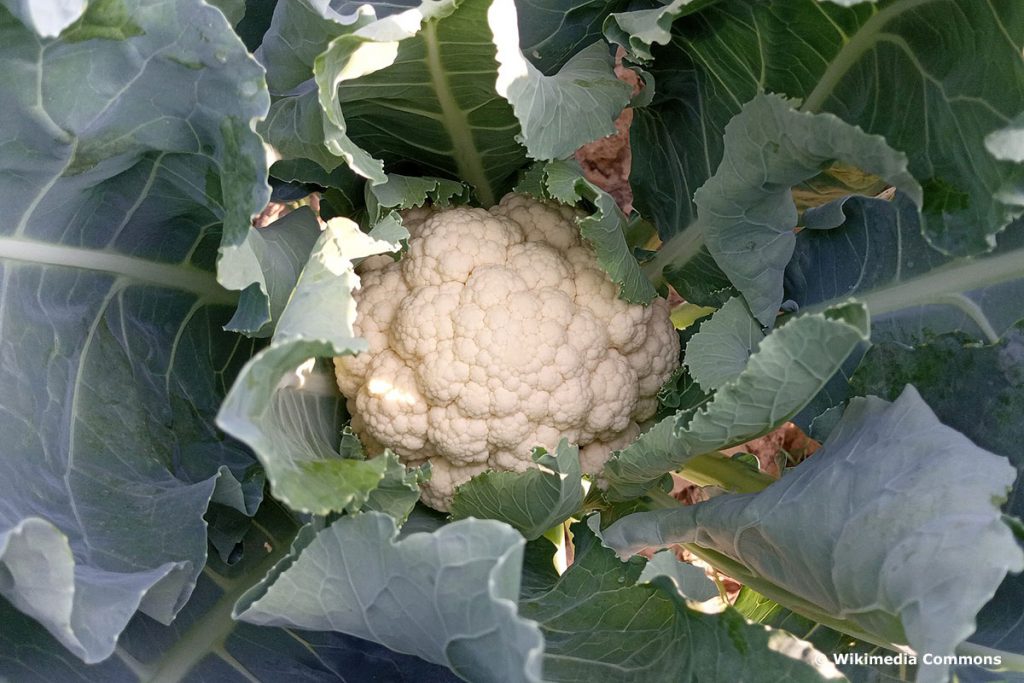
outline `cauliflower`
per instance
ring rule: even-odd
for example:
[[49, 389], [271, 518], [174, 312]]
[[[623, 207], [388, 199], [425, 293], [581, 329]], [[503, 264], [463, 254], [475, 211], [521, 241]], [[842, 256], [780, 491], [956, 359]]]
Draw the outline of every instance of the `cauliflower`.
[[356, 333], [368, 340], [368, 352], [335, 358], [337, 380], [352, 415], [352, 426], [371, 453], [390, 447], [408, 465], [432, 464], [432, 479], [422, 486], [422, 501], [438, 510], [448, 510], [455, 488], [485, 470], [523, 471], [532, 466], [531, 451], [536, 445], [552, 450], [562, 437], [580, 445], [581, 465], [586, 473], [598, 473], [613, 449], [621, 448], [638, 435], [637, 423], [654, 416], [658, 388], [678, 366], [679, 344], [665, 300], [659, 298], [649, 306], [630, 304], [617, 297], [617, 287], [599, 266], [591, 249], [580, 241], [574, 209], [512, 193], [489, 211], [467, 208], [416, 212], [405, 221], [412, 234], [407, 255], [399, 262], [387, 257], [367, 259], [361, 266], [361, 287], [354, 294], [357, 305]]

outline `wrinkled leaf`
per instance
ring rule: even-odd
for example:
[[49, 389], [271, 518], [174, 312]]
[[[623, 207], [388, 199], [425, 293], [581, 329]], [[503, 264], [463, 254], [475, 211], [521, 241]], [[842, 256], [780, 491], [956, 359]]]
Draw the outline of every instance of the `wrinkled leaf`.
[[[223, 331], [237, 297], [220, 286], [212, 270], [221, 244], [221, 266], [245, 265], [220, 279], [238, 290], [260, 281], [253, 244], [261, 240], [248, 223], [267, 198], [263, 147], [250, 126], [268, 107], [262, 74], [218, 10], [191, 0], [175, 3], [127, 2], [97, 2], [59, 39], [41, 39], [0, 8], [0, 57], [6, 77], [0, 95], [4, 144], [0, 150], [0, 199], [5, 219], [0, 229], [0, 432], [3, 436], [0, 477], [0, 593], [18, 609], [36, 619], [76, 657], [94, 663], [112, 654], [119, 634], [137, 610], [168, 623], [188, 600], [207, 555], [205, 512], [212, 500], [246, 516], [259, 504], [263, 478], [251, 474], [252, 456], [211, 427], [223, 391], [253, 346]], [[20, 4], [37, 18], [42, 32], [52, 34], [72, 16], [51, 14], [74, 3]], [[261, 298], [258, 285], [242, 298]]]
[[746, 366], [750, 355], [755, 352], [764, 336], [761, 326], [754, 320], [742, 299], [732, 298], [714, 314], [687, 343], [684, 363], [703, 390], [710, 392], [739, 376]]
[[[909, 644], [916, 652], [949, 655], [974, 629], [974, 616], [990, 597], [1007, 572], [1024, 570], [1024, 555], [1000, 516], [998, 505], [1005, 498], [1016, 472], [1006, 459], [977, 447], [958, 432], [941, 424], [911, 386], [893, 404], [874, 397], [853, 400], [823, 448], [785, 477], [756, 494], [722, 496], [690, 507], [631, 515], [603, 532], [604, 541], [625, 556], [651, 544], [690, 543], [701, 556], [727, 566], [729, 574], [788, 607], [846, 632], [878, 642]], [[944, 680], [944, 666], [922, 665], [920, 680]]]
[[270, 346], [255, 356], [243, 369], [221, 407], [217, 420], [220, 427], [252, 447], [264, 466], [275, 497], [297, 510], [322, 514], [361, 505], [385, 475], [388, 466], [386, 458], [363, 459], [342, 457], [338, 450], [341, 436], [341, 399], [330, 369], [320, 367], [312, 360], [365, 350], [366, 341], [354, 336], [355, 303], [351, 293], [358, 282], [351, 260], [397, 249], [399, 245], [361, 232], [350, 220], [333, 218], [319, 239], [282, 316]]
[[794, 251], [797, 212], [791, 193], [792, 186], [816, 174], [824, 163], [841, 160], [878, 175], [908, 194], [919, 205], [921, 200], [920, 187], [906, 169], [906, 157], [890, 148], [882, 137], [868, 135], [830, 114], [813, 115], [794, 111], [779, 96], [755, 96], [725, 128], [723, 159], [715, 173], [693, 196], [707, 247], [719, 265], [746, 300], [756, 320], [770, 327], [783, 301], [782, 275]]
[[407, 469], [392, 452], [379, 456], [387, 461], [384, 475], [377, 487], [372, 490], [361, 509], [380, 512], [390, 515], [399, 524], [403, 523], [411, 513], [420, 496], [419, 484], [428, 479], [430, 475], [429, 465], [424, 465], [418, 468]]
[[389, 211], [424, 206], [428, 201], [433, 206], [444, 208], [456, 204], [468, 203], [469, 197], [468, 188], [460, 182], [434, 178], [409, 177], [389, 174], [385, 183], [366, 186], [366, 202], [371, 224], [377, 224]]
[[572, 528], [576, 549], [575, 561], [561, 577], [548, 575], [549, 584], [544, 591], [539, 584], [534, 587], [535, 594], [520, 601], [522, 615], [538, 621], [545, 638], [544, 679], [555, 682], [578, 682], [611, 680], [644, 681], [668, 680], [690, 682], [710, 680], [749, 681], [822, 681], [811, 667], [770, 650], [768, 630], [750, 625], [732, 609], [712, 616], [688, 609], [675, 584], [668, 576], [652, 576], [650, 584], [639, 581], [645, 564], [637, 559], [624, 564], [603, 546], [586, 523], [576, 523]]
[[644, 494], [664, 473], [677, 469], [692, 457], [742, 443], [768, 432], [786, 422], [815, 396], [854, 348], [868, 336], [868, 322], [864, 308], [858, 304], [846, 304], [825, 312], [794, 319], [764, 339], [743, 370], [735, 379], [719, 388], [712, 399], [696, 408], [663, 419], [624, 450], [614, 453], [602, 473], [608, 484], [608, 500], [626, 500]]
[[[674, 23], [671, 43], [650, 49], [655, 62], [647, 67], [657, 88], [651, 105], [637, 110], [631, 132], [634, 163], [631, 178], [636, 207], [655, 219], [663, 238], [681, 231], [693, 221], [693, 191], [707, 180], [723, 158], [722, 131], [729, 120], [760, 92], [772, 92], [801, 101], [803, 111], [832, 113], [869, 134], [884, 136], [890, 146], [907, 154], [910, 171], [923, 187], [924, 233], [930, 243], [949, 253], [980, 253], [992, 247], [993, 237], [1021, 212], [1022, 193], [1005, 191], [1019, 172], [984, 148], [1003, 145], [1003, 137], [988, 137], [1024, 111], [1024, 66], [1019, 53], [1024, 38], [1024, 14], [1015, 0], [959, 3], [952, 0], [901, 0], [880, 4], [864, 2], [848, 8], [815, 0], [769, 1], [721, 0]], [[656, 13], [630, 31], [637, 41], [655, 29]]]
[[239, 600], [235, 614], [244, 621], [256, 624], [341, 632], [377, 642], [397, 652], [411, 654], [448, 667], [466, 679], [476, 681], [539, 681], [543, 641], [535, 623], [519, 617], [516, 608], [524, 543], [522, 537], [508, 526], [491, 520], [465, 520], [448, 524], [433, 533], [412, 533], [398, 540], [393, 518], [372, 512], [343, 517], [314, 536], [310, 536], [259, 585]]
[[543, 469], [533, 468], [521, 473], [489, 471], [476, 476], [456, 490], [451, 509], [452, 519], [473, 517], [503, 521], [514, 527], [528, 540], [537, 539], [549, 529], [576, 514], [581, 508], [584, 499], [578, 447], [562, 439], [552, 455], [541, 449], [534, 449], [533, 460]]
[[605, 34], [609, 41], [628, 49], [628, 54], [632, 59], [643, 62], [653, 60], [651, 50], [654, 44], [665, 45], [671, 41], [671, 27], [675, 20], [699, 10], [718, 0], [673, 0], [662, 6], [646, 9], [640, 9], [612, 14], [607, 21], [604, 28]]

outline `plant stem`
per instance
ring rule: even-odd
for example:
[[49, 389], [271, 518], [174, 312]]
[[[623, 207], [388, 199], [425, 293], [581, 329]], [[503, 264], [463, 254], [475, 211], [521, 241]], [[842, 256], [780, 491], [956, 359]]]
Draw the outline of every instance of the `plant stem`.
[[487, 175], [483, 160], [473, 137], [473, 128], [470, 123], [466, 112], [462, 110], [455, 96], [451, 82], [451, 76], [445, 68], [441, 54], [442, 43], [437, 34], [437, 21], [426, 21], [420, 34], [426, 50], [425, 60], [441, 111], [443, 124], [450, 137], [453, 148], [451, 153], [461, 177], [475, 187], [478, 199], [484, 208], [488, 208], [496, 203], [496, 198]]
[[[293, 525], [277, 534], [266, 533], [266, 542], [270, 544], [270, 550], [241, 576], [228, 582], [229, 587], [205, 614], [192, 623], [158, 661], [151, 664], [140, 678], [148, 683], [168, 683], [180, 681], [204, 658], [220, 648], [233, 631], [237, 622], [231, 617], [235, 604], [246, 591], [263, 579], [273, 566], [288, 553], [298, 528], [283, 511], [277, 515]], [[272, 506], [265, 503], [262, 512], [266, 516]], [[257, 547], [261, 549], [267, 546], [261, 542]]]
[[962, 655], [979, 657], [983, 656], [992, 657], [998, 657], [1002, 660], [1002, 665], [998, 667], [990, 667], [982, 665], [985, 668], [997, 671], [1003, 671], [1024, 672], [1024, 656], [1006, 651], [988, 647], [965, 641], [956, 647], [955, 651], [957, 655]]
[[664, 281], [662, 273], [665, 268], [671, 265], [682, 265], [696, 256], [704, 245], [703, 227], [695, 221], [689, 225], [682, 231], [672, 237], [660, 247], [652, 259], [642, 266], [643, 273], [648, 277], [655, 286]]
[[744, 565], [721, 553], [692, 543], [681, 544], [694, 555], [720, 571], [788, 609], [815, 622], [868, 643], [890, 650], [901, 650], [901, 647], [867, 633], [851, 622], [821, 612], [817, 606], [794, 594], [776, 585], [753, 574]]
[[874, 47], [879, 40], [884, 26], [900, 15], [932, 0], [903, 0], [903, 2], [894, 3], [870, 17], [850, 39], [846, 40], [844, 45], [832, 60], [801, 108], [804, 112], [818, 112], [841, 80], [866, 52]]
[[776, 480], [768, 475], [716, 452], [698, 455], [690, 459], [678, 472], [682, 477], [700, 486], [716, 486], [737, 493], [755, 493], [764, 489]]
[[644, 494], [649, 500], [648, 508], [652, 510], [667, 509], [673, 509], [682, 506], [681, 502], [657, 486], [655, 486]]

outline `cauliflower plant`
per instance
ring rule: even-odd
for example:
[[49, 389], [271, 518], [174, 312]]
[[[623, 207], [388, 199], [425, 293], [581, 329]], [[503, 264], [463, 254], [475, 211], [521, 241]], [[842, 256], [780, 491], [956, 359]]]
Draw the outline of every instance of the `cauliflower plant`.
[[371, 454], [389, 447], [408, 465], [431, 464], [433, 478], [422, 487], [422, 501], [439, 510], [448, 510], [455, 488], [486, 469], [523, 471], [532, 465], [531, 452], [536, 445], [552, 450], [562, 437], [579, 444], [583, 471], [598, 473], [612, 450], [628, 444], [638, 433], [637, 423], [654, 415], [658, 389], [678, 365], [679, 343], [663, 298], [646, 307], [618, 299], [616, 286], [599, 266], [591, 249], [580, 241], [574, 209], [512, 193], [489, 211], [471, 208], [411, 212], [404, 221], [411, 234], [408, 252], [399, 262], [385, 256], [370, 258], [360, 266], [361, 286], [354, 294], [357, 304], [356, 333], [368, 340], [368, 352], [335, 358], [337, 380], [352, 415], [352, 426]]

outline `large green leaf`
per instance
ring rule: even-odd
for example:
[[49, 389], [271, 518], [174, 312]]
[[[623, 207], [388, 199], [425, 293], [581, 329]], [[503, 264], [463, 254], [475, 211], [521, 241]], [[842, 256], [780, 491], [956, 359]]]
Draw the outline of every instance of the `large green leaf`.
[[[1, 91], [0, 203], [5, 209], [0, 231], [0, 394], [0, 594], [36, 620], [76, 656], [92, 663], [110, 655], [121, 631], [137, 610], [167, 623], [188, 599], [207, 556], [205, 512], [212, 500], [242, 515], [253, 513], [263, 487], [250, 454], [215, 430], [211, 421], [224, 391], [253, 346], [222, 330], [238, 297], [220, 286], [212, 270], [221, 244], [222, 282], [238, 289], [253, 285], [246, 297], [265, 302], [253, 244], [260, 239], [248, 222], [267, 199], [264, 153], [251, 123], [268, 109], [262, 74], [219, 11], [197, 0], [166, 2], [96, 2], [57, 39], [42, 39], [0, 7], [0, 64], [6, 77]], [[59, 6], [55, 3], [32, 3], [37, 18]]]
[[516, 7], [510, 0], [449, 0], [423, 3], [404, 12], [388, 13], [392, 8], [365, 4], [347, 14], [314, 8], [310, 2], [282, 3], [261, 49], [275, 103], [263, 132], [286, 158], [309, 157], [328, 170], [342, 163], [375, 182], [384, 182], [384, 167], [400, 172], [419, 171], [459, 178], [473, 185], [482, 204], [489, 206], [511, 187], [514, 172], [525, 163], [526, 154], [542, 160], [566, 156], [585, 142], [614, 132], [613, 120], [628, 100], [629, 88], [614, 77], [610, 54], [596, 46], [576, 52], [556, 74], [544, 75], [522, 55], [518, 43]]
[[765, 338], [739, 375], [719, 388], [711, 400], [662, 420], [627, 448], [613, 454], [602, 474], [608, 485], [607, 496], [610, 500], [626, 500], [637, 497], [649, 489], [666, 473], [682, 466], [693, 457], [741, 443], [766, 433], [790, 419], [816, 395], [855, 347], [868, 337], [868, 322], [864, 308], [858, 304], [848, 304], [817, 314], [796, 318]]
[[319, 533], [301, 536], [292, 554], [278, 565], [264, 582], [243, 596], [236, 607], [236, 615], [245, 622], [293, 628], [337, 631], [371, 640], [398, 652], [409, 653], [446, 666], [470, 681], [539, 681], [544, 641], [535, 623], [518, 616], [515, 606], [519, 593], [524, 540], [509, 526], [490, 520], [465, 520], [448, 524], [431, 533], [415, 532], [399, 538], [392, 517], [371, 512], [343, 517]]
[[1024, 257], [1024, 224], [1016, 223], [1000, 235], [998, 247], [989, 255], [970, 258], [950, 258], [928, 248], [920, 235], [917, 211], [907, 198], [898, 193], [893, 201], [855, 197], [828, 204], [805, 215], [805, 229], [798, 233], [794, 255], [785, 272], [785, 296], [804, 310], [817, 310], [854, 296], [868, 308], [873, 324], [873, 340], [907, 343], [954, 330], [993, 341], [1024, 315], [1024, 272], [1019, 265]]
[[775, 636], [762, 627], [749, 624], [731, 608], [720, 614], [704, 614], [688, 608], [673, 579], [658, 570], [642, 575], [646, 564], [638, 559], [623, 564], [598, 539], [586, 523], [576, 523], [572, 528], [576, 552], [575, 560], [565, 573], [537, 581], [519, 605], [524, 616], [538, 621], [546, 643], [543, 661], [544, 680], [556, 682], [614, 681], [816, 681], [823, 680], [812, 667], [777, 652], [769, 644]]
[[[950, 258], [928, 248], [919, 232], [919, 216], [911, 201], [897, 193], [893, 201], [855, 197], [831, 203], [805, 213], [805, 228], [797, 236], [795, 253], [785, 272], [785, 297], [804, 311], [816, 311], [853, 296], [865, 304], [872, 318], [872, 341], [914, 344], [946, 332], [962, 332], [974, 338], [996, 341], [1014, 322], [1024, 317], [1024, 274], [1018, 264], [1024, 256], [1024, 226], [1018, 221], [999, 236], [999, 244], [992, 253], [981, 257]], [[848, 380], [863, 354], [853, 354], [843, 368], [796, 421], [805, 426], [825, 410], [842, 402], [849, 395]]]
[[285, 555], [297, 530], [296, 522], [279, 505], [270, 500], [261, 509], [242, 542], [241, 559], [230, 566], [212, 559], [201, 576], [190, 600], [171, 625], [165, 626], [138, 614], [119, 639], [116, 655], [101, 663], [87, 666], [69, 657], [62, 647], [39, 627], [0, 599], [0, 678], [21, 683], [49, 683], [75, 680], [99, 683], [131, 683], [147, 681], [214, 680], [229, 683], [260, 681], [344, 681], [385, 680], [400, 683], [450, 683], [458, 679], [449, 670], [360, 639], [335, 632], [311, 632], [256, 626], [235, 621], [232, 617], [233, 604]]
[[[878, 344], [869, 350], [851, 380], [851, 390], [855, 395], [873, 394], [892, 399], [907, 384], [913, 384], [943, 423], [960, 431], [981, 447], [1007, 457], [1017, 470], [1017, 479], [1004, 507], [1007, 513], [1024, 519], [1024, 456], [1019, 446], [1024, 439], [1024, 371], [1024, 323], [1019, 323], [992, 344], [979, 343], [960, 333], [940, 335], [911, 347], [894, 343]], [[978, 630], [971, 638], [972, 642], [1024, 655], [1024, 589], [1024, 574], [1006, 579], [994, 598], [978, 615]]]
[[[757, 494], [723, 496], [689, 507], [631, 515], [605, 530], [604, 541], [625, 555], [644, 547], [678, 542], [691, 544], [694, 551], [753, 588], [802, 614], [873, 642], [907, 644], [920, 653], [948, 655], [974, 631], [974, 616], [989, 599], [1007, 572], [1024, 570], [1024, 557], [998, 508], [1014, 480], [1015, 471], [1006, 459], [979, 448], [958, 432], [941, 424], [911, 386], [893, 404], [874, 397], [853, 400], [823, 448], [785, 477]], [[944, 680], [945, 668], [923, 661], [919, 680]]]
[[[220, 409], [218, 425], [253, 448], [266, 470], [275, 497], [297, 510], [322, 514], [361, 505], [384, 477], [392, 455], [368, 460], [341, 455], [341, 399], [330, 368], [318, 366], [315, 357], [330, 357], [366, 350], [366, 341], [355, 336], [352, 326], [357, 312], [351, 290], [359, 284], [352, 260], [398, 249], [400, 245], [362, 232], [349, 219], [337, 218], [330, 221], [318, 241], [294, 289], [269, 346], [254, 357], [242, 371]], [[407, 236], [403, 228], [395, 237]]]
[[[832, 113], [870, 134], [880, 135], [909, 158], [909, 170], [923, 185], [924, 232], [929, 242], [942, 250], [959, 254], [983, 252], [992, 247], [994, 236], [1021, 212], [1021, 194], [1003, 192], [1015, 173], [1012, 165], [991, 156], [985, 147], [987, 137], [1024, 111], [1024, 62], [1019, 58], [1024, 37], [1024, 8], [1014, 0], [959, 2], [952, 0], [897, 0], [846, 7], [814, 0], [723, 0], [675, 22], [669, 44], [651, 49], [655, 62], [648, 67], [657, 91], [650, 106], [637, 110], [631, 135], [634, 163], [631, 178], [637, 206], [647, 215], [655, 216], [663, 237], [680, 232], [693, 220], [693, 191], [708, 179], [723, 157], [724, 125], [762, 90], [801, 100], [803, 111]], [[652, 20], [630, 30], [634, 41], [654, 29]]]
[[536, 449], [533, 456], [538, 466], [522, 473], [506, 472], [488, 472], [478, 475], [456, 490], [451, 509], [452, 519], [462, 519], [470, 517], [499, 520], [510, 524], [529, 540], [537, 539], [554, 526], [563, 522], [581, 509], [584, 497], [578, 447], [569, 445], [563, 438], [552, 455], [541, 449]]
[[[725, 128], [723, 159], [715, 172], [694, 195], [699, 220], [689, 230], [700, 230], [711, 255], [744, 297], [756, 319], [770, 327], [783, 301], [782, 275], [792, 255], [796, 239], [793, 229], [799, 219], [790, 188], [816, 175], [824, 164], [837, 160], [850, 163], [879, 176], [904, 191], [920, 204], [920, 186], [906, 171], [906, 157], [892, 150], [880, 136], [870, 136], [830, 114], [815, 115], [797, 112], [779, 97], [760, 95], [747, 103]], [[658, 258], [675, 264], [674, 249], [679, 242], [670, 241], [663, 246]]]

